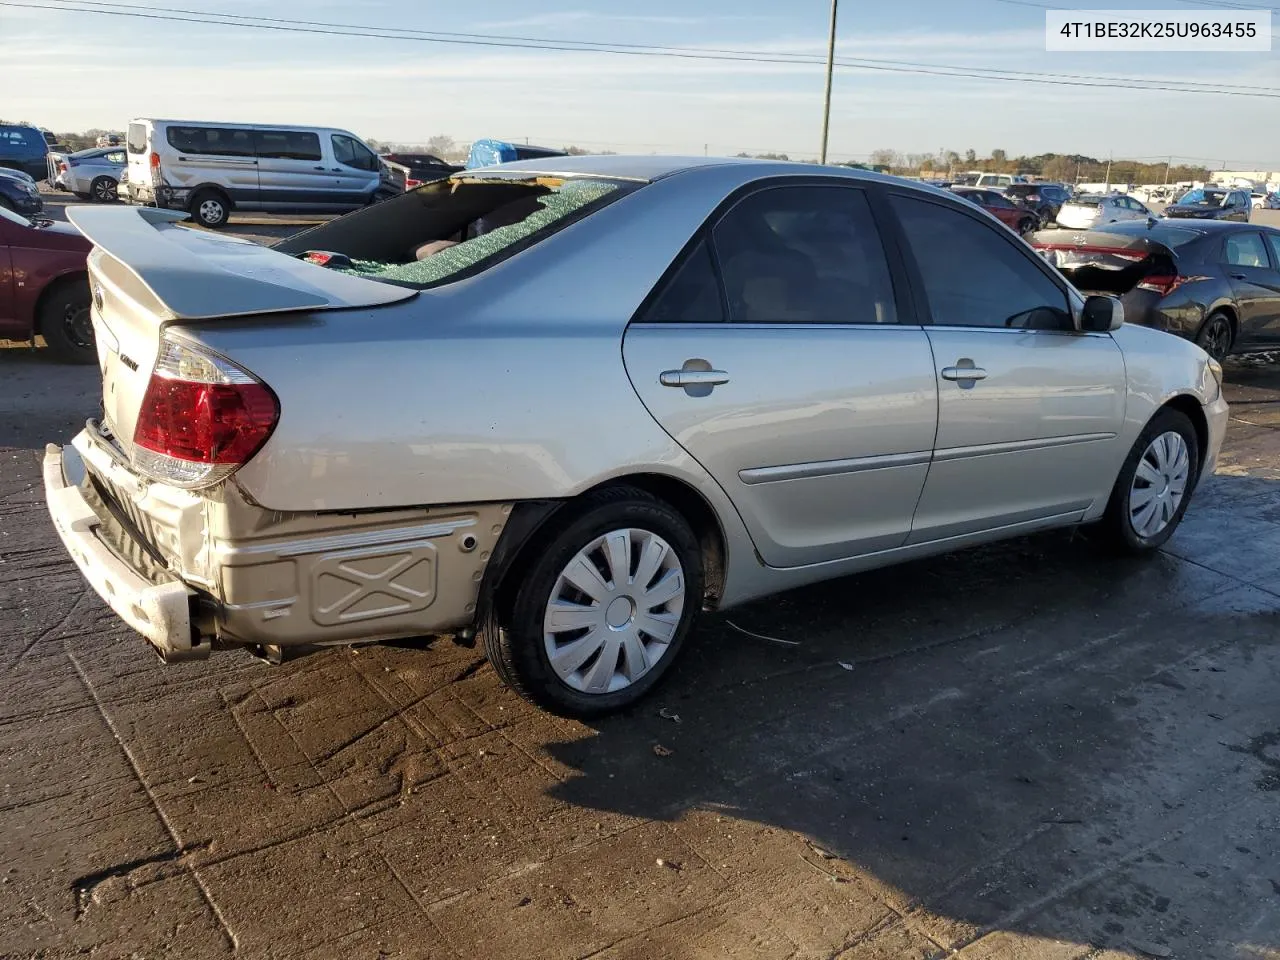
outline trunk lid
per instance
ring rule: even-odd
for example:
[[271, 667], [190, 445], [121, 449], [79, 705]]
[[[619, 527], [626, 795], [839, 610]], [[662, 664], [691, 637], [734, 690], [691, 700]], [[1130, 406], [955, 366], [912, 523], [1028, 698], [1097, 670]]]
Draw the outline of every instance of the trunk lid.
[[159, 350], [164, 326], [180, 321], [205, 321], [254, 315], [296, 313], [300, 320], [316, 310], [374, 307], [415, 297], [416, 290], [338, 273], [239, 238], [210, 234], [178, 225], [188, 215], [151, 207], [69, 207], [68, 218], [95, 245], [88, 258], [93, 322], [103, 383], [103, 413], [107, 425], [123, 452], [132, 454], [132, 440], [141, 405]]
[[1147, 277], [1177, 275], [1176, 257], [1169, 247], [1145, 234], [1123, 234], [1092, 230], [1076, 233], [1062, 230], [1038, 231], [1027, 238], [1033, 248], [1061, 272], [1082, 292], [1122, 295], [1133, 289]]

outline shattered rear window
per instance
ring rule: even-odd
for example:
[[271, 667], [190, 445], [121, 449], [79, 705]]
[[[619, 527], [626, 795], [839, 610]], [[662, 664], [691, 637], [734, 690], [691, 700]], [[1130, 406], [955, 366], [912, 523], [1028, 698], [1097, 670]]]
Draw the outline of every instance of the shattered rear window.
[[529, 214], [517, 222], [496, 227], [410, 262], [394, 262], [352, 258], [350, 265], [338, 268], [343, 272], [371, 279], [420, 286], [434, 285], [477, 265], [517, 245], [552, 231], [561, 222], [593, 205], [613, 198], [624, 187], [623, 183], [588, 179], [570, 179], [562, 182], [554, 189], [533, 198], [534, 207]]

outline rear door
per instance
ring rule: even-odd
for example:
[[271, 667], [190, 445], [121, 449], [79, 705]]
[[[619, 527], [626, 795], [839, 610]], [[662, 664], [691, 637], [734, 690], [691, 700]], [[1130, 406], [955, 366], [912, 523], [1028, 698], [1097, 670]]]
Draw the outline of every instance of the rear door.
[[1272, 245], [1265, 242], [1261, 231], [1246, 229], [1232, 232], [1223, 238], [1220, 256], [1230, 282], [1238, 310], [1236, 343], [1240, 345], [1280, 342], [1280, 272], [1273, 258]]
[[1025, 524], [1076, 519], [1113, 483], [1126, 395], [1125, 370], [1121, 352], [1110, 335], [1074, 331], [1066, 287], [1042, 260], [1003, 231], [951, 205], [894, 190], [890, 204], [898, 216], [932, 322], [926, 327], [936, 365], [940, 417], [932, 465], [914, 518], [909, 543], [921, 543]]
[[765, 564], [778, 567], [800, 566], [902, 546], [927, 473], [937, 416], [937, 394], [928, 339], [911, 311], [897, 256], [887, 257], [872, 211], [875, 199], [859, 186], [810, 184], [766, 187], [740, 198], [697, 237], [625, 332], [624, 364], [639, 396], [656, 420], [714, 477], [738, 509]]
[[235, 205], [249, 209], [257, 208], [259, 200], [258, 162], [253, 140], [253, 131], [249, 129], [200, 125], [168, 124], [164, 129], [166, 149], [162, 152], [162, 176], [171, 186], [192, 189], [205, 185], [215, 185], [225, 192]]
[[316, 132], [279, 129], [257, 129], [253, 133], [258, 165], [259, 201], [264, 209], [296, 210], [341, 208], [340, 188], [334, 175], [326, 168], [320, 137]]

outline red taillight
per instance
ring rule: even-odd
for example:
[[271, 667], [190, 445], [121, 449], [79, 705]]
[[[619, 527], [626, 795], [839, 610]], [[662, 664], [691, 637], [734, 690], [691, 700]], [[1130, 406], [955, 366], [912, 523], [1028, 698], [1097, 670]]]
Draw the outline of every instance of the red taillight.
[[166, 339], [147, 386], [133, 436], [135, 462], [147, 475], [186, 488], [202, 487], [220, 481], [249, 460], [267, 440], [279, 419], [279, 404], [270, 388], [227, 360]]
[[405, 185], [405, 191], [410, 190], [422, 185], [423, 181], [411, 178], [406, 178]]
[[152, 171], [158, 171], [161, 164], [161, 160], [159, 154], [156, 152], [151, 152], [149, 159], [149, 164]]
[[59, 166], [59, 171], [64, 173], [68, 170], [68, 166], [67, 162], [60, 162], [58, 166]]
[[1175, 274], [1162, 273], [1150, 275], [1144, 278], [1136, 285], [1137, 289], [1142, 289], [1157, 293], [1161, 296], [1167, 296], [1183, 283], [1185, 278]]

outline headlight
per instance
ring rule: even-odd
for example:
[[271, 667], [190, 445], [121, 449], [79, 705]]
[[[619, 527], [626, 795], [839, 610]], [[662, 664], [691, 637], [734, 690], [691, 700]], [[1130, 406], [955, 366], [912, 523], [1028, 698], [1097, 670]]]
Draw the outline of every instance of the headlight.
[[1208, 360], [1208, 368], [1215, 380], [1218, 386], [1219, 396], [1223, 390], [1224, 374], [1221, 364], [1216, 360], [1211, 357]]

